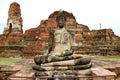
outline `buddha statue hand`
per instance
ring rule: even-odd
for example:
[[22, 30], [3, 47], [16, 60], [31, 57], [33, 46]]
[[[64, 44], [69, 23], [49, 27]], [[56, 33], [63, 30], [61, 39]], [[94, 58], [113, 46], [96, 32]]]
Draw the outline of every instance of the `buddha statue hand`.
[[42, 64], [43, 63], [47, 62], [48, 55], [36, 55], [34, 58], [35, 63], [38, 65]]
[[61, 56], [64, 57], [65, 56], [69, 56], [73, 54], [73, 50], [67, 50], [63, 51], [63, 52]]
[[41, 59], [41, 63], [45, 63], [49, 61], [47, 61], [48, 57], [48, 56], [52, 48], [50, 45], [46, 50], [46, 52], [42, 55], [40, 61]]
[[40, 60], [41, 56], [42, 55], [36, 55], [34, 58], [35, 63], [38, 65], [42, 64], [41, 63], [41, 58]]
[[41, 56], [41, 63], [46, 63], [47, 61], [48, 55], [45, 55]]

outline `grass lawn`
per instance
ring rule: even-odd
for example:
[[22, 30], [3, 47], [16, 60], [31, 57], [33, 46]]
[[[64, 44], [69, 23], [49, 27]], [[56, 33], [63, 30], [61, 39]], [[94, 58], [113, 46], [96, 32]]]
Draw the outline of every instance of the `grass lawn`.
[[120, 56], [99, 56], [95, 57], [95, 59], [100, 60], [111, 60], [116, 61], [120, 61]]
[[0, 58], [0, 65], [11, 65], [11, 64], [19, 62], [23, 60], [22, 58]]

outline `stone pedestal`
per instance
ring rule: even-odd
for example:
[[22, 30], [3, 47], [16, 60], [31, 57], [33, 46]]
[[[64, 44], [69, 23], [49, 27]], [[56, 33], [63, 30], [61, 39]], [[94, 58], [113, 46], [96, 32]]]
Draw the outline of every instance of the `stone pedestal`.
[[[39, 65], [34, 66], [33, 68], [35, 71], [35, 76], [43, 77], [44, 76], [49, 76], [54, 77], [55, 80], [74, 80], [74, 78], [70, 79], [71, 76], [90, 76], [92, 75], [91, 66], [92, 66], [91, 59], [89, 56], [83, 55], [79, 55], [75, 54], [73, 55], [69, 58], [67, 59], [69, 60], [57, 61], [52, 60], [55, 62], [50, 62]], [[64, 78], [64, 79], [59, 78], [62, 76], [64, 77], [69, 76], [70, 76], [69, 79]], [[57, 74], [57, 78], [56, 76]]]

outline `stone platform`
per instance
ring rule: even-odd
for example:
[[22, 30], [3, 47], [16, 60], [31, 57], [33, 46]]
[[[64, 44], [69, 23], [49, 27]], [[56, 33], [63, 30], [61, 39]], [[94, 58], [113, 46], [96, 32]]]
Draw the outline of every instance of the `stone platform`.
[[93, 79], [96, 80], [116, 80], [116, 78], [117, 76], [115, 72], [112, 72], [103, 68], [99, 67], [95, 68], [92, 68], [92, 70], [93, 76], [97, 76]]
[[[97, 68], [91, 68], [93, 75], [94, 76], [84, 76], [80, 75], [76, 76], [71, 75], [65, 76], [57, 76], [59, 75], [53, 77], [56, 78], [60, 78], [60, 80], [66, 79], [67, 77], [67, 79], [72, 78], [79, 78], [81, 80], [86, 80], [90, 78], [94, 80], [116, 80], [116, 74], [115, 73], [110, 71], [103, 68], [99, 68], [101, 67]], [[23, 70], [25, 71], [20, 71], [10, 76], [9, 80], [32, 80], [36, 77], [34, 77], [34, 72], [30, 70]], [[40, 77], [41, 79], [39, 80], [47, 80], [47, 78], [52, 78], [52, 76], [42, 76]]]
[[[32, 65], [34, 65], [34, 63], [32, 59], [28, 59], [24, 60], [24, 61], [20, 63], [14, 64], [13, 65], [2, 68], [1, 67], [0, 73], [2, 71], [3, 72], [18, 71], [16, 73], [11, 75], [12, 76], [7, 77], [10, 79], [8, 80], [33, 80], [34, 77], [35, 79], [34, 72], [32, 69]], [[110, 71], [103, 68], [105, 65], [105, 63], [103, 64], [104, 66], [95, 67], [95, 64], [98, 64], [93, 61], [92, 64], [93, 62], [93, 67], [91, 68], [93, 75], [94, 79], [93, 77], [93, 80], [116, 80], [115, 77], [116, 79], [116, 74], [115, 73]], [[80, 80], [85, 80], [86, 78], [84, 77], [90, 77], [88, 76], [77, 76], [78, 78], [81, 77]], [[73, 77], [75, 76], [63, 76], [63, 78], [67, 78], [70, 77], [68, 78]], [[42, 79], [44, 77], [43, 75]], [[102, 61], [101, 63], [103, 63]], [[108, 67], [110, 67], [109, 65]]]

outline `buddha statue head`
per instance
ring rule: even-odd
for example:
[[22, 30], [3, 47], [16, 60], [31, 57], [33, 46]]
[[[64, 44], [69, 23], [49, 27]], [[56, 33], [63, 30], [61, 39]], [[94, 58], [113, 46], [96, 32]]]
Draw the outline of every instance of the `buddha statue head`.
[[66, 22], [66, 18], [63, 12], [63, 11], [60, 10], [57, 15], [56, 19], [57, 25], [59, 28], [63, 28], [64, 27]]

